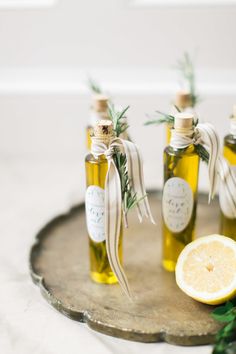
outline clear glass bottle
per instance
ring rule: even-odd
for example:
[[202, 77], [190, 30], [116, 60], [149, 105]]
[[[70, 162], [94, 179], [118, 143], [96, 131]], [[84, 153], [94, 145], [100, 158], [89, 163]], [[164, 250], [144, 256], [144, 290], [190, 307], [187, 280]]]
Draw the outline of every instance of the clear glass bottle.
[[[109, 284], [117, 283], [117, 279], [111, 269], [108, 258], [106, 249], [105, 230], [104, 208], [105, 198], [105, 192], [104, 192], [106, 176], [108, 167], [107, 158], [103, 155], [96, 159], [92, 154], [88, 154], [85, 159], [86, 175], [87, 188], [85, 201], [86, 209], [86, 213], [87, 227], [89, 238], [90, 271], [90, 276], [95, 282]], [[101, 120], [94, 128], [94, 134], [95, 138], [104, 143], [107, 144], [113, 135], [113, 126], [111, 121], [105, 120]], [[119, 253], [120, 259], [122, 262], [122, 241], [123, 229], [121, 225], [119, 243]]]
[[[194, 113], [193, 110], [192, 100], [191, 95], [188, 91], [178, 91], [176, 95], [175, 101], [174, 104], [181, 112], [185, 112]], [[166, 127], [166, 140], [168, 145], [170, 143], [171, 133], [171, 129], [174, 127], [170, 124], [167, 124]], [[170, 114], [174, 116], [176, 113], [176, 108], [174, 108]]]
[[86, 137], [87, 147], [88, 151], [90, 151], [91, 145], [91, 135], [92, 137], [94, 127], [98, 121], [102, 119], [106, 119], [109, 120], [108, 114], [107, 109], [108, 111], [108, 103], [109, 99], [108, 96], [101, 94], [97, 94], [93, 96], [93, 103], [91, 108], [90, 115], [89, 123], [86, 129]]
[[[197, 204], [198, 181], [199, 167], [199, 157], [193, 144], [185, 148], [173, 148], [170, 144], [164, 151], [164, 185], [162, 203], [163, 225], [163, 259], [162, 263], [164, 268], [169, 271], [174, 271], [177, 260], [180, 253], [186, 245], [194, 239], [195, 235], [195, 224]], [[185, 113], [180, 113], [175, 116], [175, 121], [172, 135], [175, 131], [183, 134], [189, 134], [193, 129], [194, 115]]]
[[[230, 129], [230, 133], [224, 137], [224, 147], [223, 152], [224, 156], [227, 160], [232, 168], [233, 171], [236, 175], [236, 106], [234, 106], [233, 115], [231, 118]], [[227, 209], [225, 209], [223, 203], [222, 205], [221, 200], [220, 198], [221, 212], [221, 216], [220, 233], [233, 239], [236, 241], [236, 218], [235, 218], [227, 213]]]

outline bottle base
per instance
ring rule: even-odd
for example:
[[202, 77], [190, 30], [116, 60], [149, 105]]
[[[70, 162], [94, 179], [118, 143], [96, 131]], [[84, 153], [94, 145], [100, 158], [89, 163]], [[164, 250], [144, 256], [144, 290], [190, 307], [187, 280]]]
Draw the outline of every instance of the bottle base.
[[114, 284], [118, 283], [118, 281], [116, 277], [113, 272], [106, 273], [90, 272], [90, 276], [93, 281], [97, 283], [104, 284]]
[[175, 271], [176, 263], [176, 262], [169, 260], [163, 260], [162, 263], [163, 268], [168, 271], [170, 272], [174, 272]]

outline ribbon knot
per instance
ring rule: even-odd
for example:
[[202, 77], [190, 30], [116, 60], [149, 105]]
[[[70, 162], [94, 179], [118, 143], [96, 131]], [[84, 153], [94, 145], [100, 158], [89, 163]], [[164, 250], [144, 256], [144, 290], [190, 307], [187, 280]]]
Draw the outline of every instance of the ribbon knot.
[[140, 154], [135, 144], [129, 141], [118, 138], [113, 138], [107, 145], [104, 143], [99, 141], [96, 137], [92, 137], [91, 153], [96, 158], [104, 154], [108, 162], [108, 168], [105, 183], [105, 226], [106, 248], [109, 261], [112, 270], [116, 276], [123, 290], [127, 296], [131, 298], [131, 293], [126, 275], [121, 265], [118, 252], [120, 232], [122, 221], [122, 196], [120, 176], [114, 160], [113, 158], [116, 150], [125, 154], [126, 156], [126, 167], [130, 183], [132, 184], [132, 189], [137, 201], [136, 208], [140, 222], [144, 216], [148, 216], [153, 223], [155, 222], [152, 216], [148, 200], [145, 190], [143, 172], [143, 166]]
[[110, 145], [107, 150], [104, 151], [104, 154], [107, 159], [107, 160], [111, 160], [112, 159], [115, 152], [115, 147], [111, 145]]
[[201, 134], [197, 128], [194, 129], [193, 139], [193, 143], [194, 145], [198, 145], [204, 143], [202, 142], [202, 138]]

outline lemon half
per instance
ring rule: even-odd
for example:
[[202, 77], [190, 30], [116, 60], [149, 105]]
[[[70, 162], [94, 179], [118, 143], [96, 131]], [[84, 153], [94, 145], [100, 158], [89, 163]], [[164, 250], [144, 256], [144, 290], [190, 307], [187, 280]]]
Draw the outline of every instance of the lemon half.
[[230, 299], [236, 295], [236, 242], [233, 240], [227, 237], [219, 235], [210, 235], [199, 238], [187, 245], [181, 253], [178, 259], [176, 267], [176, 280], [177, 284], [182, 291], [194, 299], [203, 303], [214, 305], [222, 303]]

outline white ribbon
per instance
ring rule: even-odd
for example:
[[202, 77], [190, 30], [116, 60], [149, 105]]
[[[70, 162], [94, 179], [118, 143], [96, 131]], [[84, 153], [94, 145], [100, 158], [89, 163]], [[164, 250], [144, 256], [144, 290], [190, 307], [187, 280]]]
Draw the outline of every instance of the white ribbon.
[[225, 216], [231, 219], [232, 219], [236, 218], [236, 176], [231, 166], [230, 166], [225, 158], [221, 157], [219, 160], [219, 164], [220, 168], [219, 170], [220, 178], [220, 186], [219, 195], [220, 205], [221, 209]]
[[170, 144], [173, 148], [185, 148], [192, 144], [196, 145], [201, 144], [206, 149], [209, 154], [208, 169], [209, 182], [210, 186], [209, 193], [209, 202], [214, 197], [216, 190], [218, 179], [219, 176], [220, 180], [220, 199], [223, 201], [230, 213], [236, 217], [236, 177], [233, 172], [226, 159], [220, 156], [220, 144], [218, 135], [212, 125], [208, 123], [202, 123], [197, 125], [194, 129], [187, 132], [181, 131], [180, 132], [173, 129]]
[[143, 166], [140, 154], [135, 144], [129, 141], [118, 138], [113, 138], [108, 146], [100, 141], [96, 137], [92, 137], [91, 153], [96, 158], [102, 155], [106, 156], [108, 163], [108, 167], [105, 184], [105, 226], [106, 246], [109, 262], [112, 270], [116, 276], [123, 290], [129, 298], [131, 297], [131, 293], [127, 278], [119, 260], [118, 248], [121, 224], [122, 210], [122, 200], [120, 176], [113, 158], [114, 152], [117, 148], [125, 153], [127, 162], [127, 170], [129, 179], [132, 185], [132, 189], [138, 201], [136, 206], [140, 223], [142, 220], [143, 216], [148, 216], [153, 223], [155, 222], [152, 216], [148, 200], [146, 195], [143, 174]]

